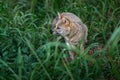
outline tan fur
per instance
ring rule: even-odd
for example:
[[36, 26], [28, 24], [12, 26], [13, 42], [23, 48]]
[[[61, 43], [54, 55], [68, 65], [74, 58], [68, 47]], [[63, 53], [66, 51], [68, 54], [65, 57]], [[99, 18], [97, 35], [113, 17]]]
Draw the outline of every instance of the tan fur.
[[[71, 46], [74, 48], [76, 48], [78, 45], [80, 40], [81, 41], [82, 41], [80, 48], [81, 52], [85, 51], [84, 50], [84, 46], [83, 46], [85, 42], [87, 42], [88, 29], [85, 24], [84, 25], [80, 18], [78, 18], [75, 14], [67, 12], [62, 12], [64, 13], [58, 13], [58, 16], [53, 20], [52, 25], [52, 31], [56, 34], [60, 34], [65, 40], [68, 47]], [[69, 51], [70, 58], [73, 60], [74, 58], [75, 60], [75, 54], [76, 56], [75, 52]]]

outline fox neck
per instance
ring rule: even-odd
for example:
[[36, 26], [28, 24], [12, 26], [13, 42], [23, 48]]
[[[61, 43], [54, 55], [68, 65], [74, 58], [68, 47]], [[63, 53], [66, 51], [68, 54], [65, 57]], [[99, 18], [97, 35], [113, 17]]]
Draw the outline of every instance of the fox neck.
[[70, 31], [70, 34], [68, 36], [69, 39], [76, 35], [76, 34], [78, 30], [78, 29], [74, 23], [72, 23]]

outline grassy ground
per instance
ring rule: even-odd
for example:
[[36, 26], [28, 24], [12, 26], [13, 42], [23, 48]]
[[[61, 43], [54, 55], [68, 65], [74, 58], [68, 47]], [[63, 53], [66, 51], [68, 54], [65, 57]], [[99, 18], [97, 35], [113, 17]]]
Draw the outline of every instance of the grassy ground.
[[[120, 0], [28, 0], [0, 0], [0, 80], [120, 80], [120, 25]], [[56, 16], [57, 12], [70, 12], [74, 13], [81, 18], [83, 22], [87, 25], [89, 30], [88, 41], [85, 51], [83, 54], [78, 55], [77, 59], [68, 64], [67, 64], [62, 61], [63, 57], [65, 57], [64, 53], [68, 53], [67, 52], [66, 44], [65, 46], [64, 42], [56, 42], [56, 37], [50, 31], [52, 19]], [[96, 47], [101, 49], [92, 51]], [[75, 50], [78, 51], [80, 50]]]

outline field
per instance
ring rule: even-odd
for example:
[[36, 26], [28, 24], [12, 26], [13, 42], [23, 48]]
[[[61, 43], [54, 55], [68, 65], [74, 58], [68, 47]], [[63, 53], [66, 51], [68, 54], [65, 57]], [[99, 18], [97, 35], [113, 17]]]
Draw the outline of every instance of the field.
[[[120, 80], [120, 0], [0, 0], [0, 80]], [[76, 59], [69, 63], [64, 62], [65, 57], [66, 58], [68, 50], [64, 41], [65, 40], [57, 41], [57, 36], [52, 34], [51, 29], [51, 24], [53, 20], [57, 14], [57, 12], [71, 12], [75, 14], [80, 17], [83, 22], [87, 25], [88, 29], [88, 43], [86, 44], [84, 53], [78, 54]], [[79, 49], [74, 50], [78, 53], [80, 53]]]

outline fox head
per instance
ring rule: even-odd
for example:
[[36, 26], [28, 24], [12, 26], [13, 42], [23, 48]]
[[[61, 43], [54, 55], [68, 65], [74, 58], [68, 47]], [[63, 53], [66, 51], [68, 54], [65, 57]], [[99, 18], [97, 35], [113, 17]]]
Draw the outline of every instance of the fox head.
[[57, 33], [63, 36], [65, 36], [69, 34], [71, 29], [71, 22], [67, 17], [60, 13], [58, 13], [58, 16], [57, 16], [55, 21], [54, 22], [53, 20], [54, 24], [52, 28], [54, 33]]

